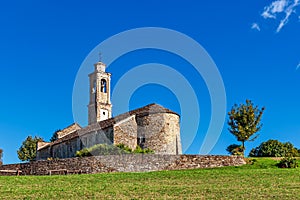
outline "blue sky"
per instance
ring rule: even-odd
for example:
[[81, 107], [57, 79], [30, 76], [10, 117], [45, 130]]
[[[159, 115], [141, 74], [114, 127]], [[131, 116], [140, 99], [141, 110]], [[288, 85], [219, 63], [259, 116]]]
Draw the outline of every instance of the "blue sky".
[[[300, 7], [297, 0], [262, 1], [258, 0], [230, 1], [180, 1], [176, 0], [130, 1], [32, 1], [18, 1], [0, 2], [0, 89], [1, 93], [0, 104], [0, 146], [4, 151], [4, 163], [18, 162], [16, 151], [28, 135], [38, 135], [48, 141], [55, 130], [64, 128], [73, 122], [72, 103], [73, 87], [77, 72], [90, 51], [107, 38], [124, 31], [142, 27], [163, 27], [183, 33], [194, 39], [205, 48], [218, 67], [225, 86], [227, 99], [227, 111], [235, 103], [244, 102], [247, 98], [266, 109], [263, 119], [263, 128], [258, 139], [254, 142], [245, 143], [248, 150], [269, 139], [291, 142], [300, 149], [300, 92], [300, 69], [296, 70], [300, 64]], [[157, 50], [145, 50], [130, 53], [122, 56], [107, 69], [113, 74], [112, 81], [113, 87], [121, 76], [133, 66], [153, 62], [161, 63], [171, 66], [184, 75], [196, 91], [201, 110], [201, 121], [199, 131], [192, 145], [188, 148], [187, 153], [198, 153], [211, 116], [209, 94], [203, 81], [184, 60], [173, 54]], [[140, 87], [132, 96], [130, 102], [131, 109], [155, 102], [180, 113], [180, 103], [172, 92], [168, 88], [153, 84]], [[226, 154], [225, 148], [237, 140], [228, 132], [225, 124], [220, 138], [210, 154]], [[190, 133], [183, 132], [182, 137]], [[105, 51], [102, 58], [105, 62]]]

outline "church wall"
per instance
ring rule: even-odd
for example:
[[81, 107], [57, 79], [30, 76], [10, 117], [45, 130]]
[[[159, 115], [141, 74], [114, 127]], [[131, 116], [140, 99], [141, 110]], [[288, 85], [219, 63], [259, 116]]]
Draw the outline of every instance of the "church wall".
[[105, 143], [108, 144], [112, 144], [113, 140], [113, 129], [114, 128], [110, 127], [103, 130], [98, 130], [87, 133], [80, 137], [73, 138], [73, 139], [56, 144], [39, 150], [37, 152], [37, 160], [45, 160], [49, 158], [68, 158], [75, 157], [76, 151], [78, 151], [86, 147], [87, 148], [93, 146], [97, 144], [101, 144]]
[[91, 132], [83, 135], [83, 136], [80, 137], [82, 141], [84, 147], [88, 148], [93, 146], [97, 144], [112, 144], [113, 138], [113, 129], [114, 128], [110, 127], [109, 128], [97, 130]]
[[74, 157], [76, 153], [76, 151], [80, 150], [82, 146], [81, 142], [79, 138], [76, 138], [72, 139], [69, 141], [67, 153], [67, 158]]
[[50, 157], [51, 157], [50, 154], [50, 146], [49, 146], [47, 147], [46, 147], [42, 149], [37, 151], [37, 155], [36, 160], [44, 160]]
[[113, 142], [113, 127], [108, 127], [110, 128], [107, 128], [103, 130], [102, 129], [97, 131], [96, 138], [95, 138], [96, 140], [94, 144], [94, 145], [97, 144], [112, 144]]
[[137, 145], [137, 124], [135, 120], [135, 116], [127, 116], [129, 117], [125, 119], [118, 123], [114, 125], [113, 130], [114, 128], [114, 144], [123, 144], [131, 148], [131, 149], [135, 149]]
[[64, 156], [66, 149], [66, 143], [64, 142], [62, 143], [60, 143], [52, 146], [53, 153], [52, 157], [55, 158], [67, 158]]
[[172, 154], [174, 155], [182, 153], [181, 146], [177, 144], [180, 143], [180, 137], [179, 116], [174, 114], [166, 113], [159, 113], [155, 114], [152, 114], [144, 116], [137, 116], [138, 133], [138, 137], [142, 141], [144, 137], [144, 148], [149, 148], [155, 151], [156, 154]]
[[[77, 138], [72, 138], [74, 139], [57, 144], [53, 145], [50, 150], [47, 158], [70, 158], [75, 156], [76, 151], [80, 150], [81, 146], [82, 146], [80, 140]], [[41, 158], [44, 159], [45, 159], [45, 157]]]

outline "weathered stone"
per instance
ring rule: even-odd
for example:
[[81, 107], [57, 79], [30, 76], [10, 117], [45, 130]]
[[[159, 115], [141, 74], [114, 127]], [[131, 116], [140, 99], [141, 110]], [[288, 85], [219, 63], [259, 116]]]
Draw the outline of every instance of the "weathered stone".
[[189, 155], [166, 155], [144, 154], [130, 154], [128, 155], [95, 156], [94, 157], [74, 158], [64, 159], [44, 160], [27, 163], [23, 163], [0, 166], [0, 175], [17, 175], [18, 172], [21, 175], [43, 175], [66, 174], [82, 173], [87, 174], [114, 172], [143, 172], [165, 170], [193, 169], [202, 168], [207, 168], [227, 166], [237, 166], [245, 164], [243, 157], [233, 156], [211, 156]]

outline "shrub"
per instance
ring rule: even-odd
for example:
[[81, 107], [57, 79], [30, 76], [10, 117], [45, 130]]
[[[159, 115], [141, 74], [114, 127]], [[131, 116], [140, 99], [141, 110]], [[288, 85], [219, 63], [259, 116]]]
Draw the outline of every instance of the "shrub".
[[128, 153], [132, 153], [132, 149], [127, 146], [123, 144], [118, 144], [115, 146], [123, 150]]
[[75, 156], [78, 157], [94, 156], [101, 155], [116, 155], [127, 154], [128, 152], [122, 149], [112, 145], [102, 144], [98, 144], [89, 148], [85, 148], [79, 151], [77, 151]]
[[92, 156], [92, 155], [89, 150], [88, 148], [85, 148], [79, 151], [77, 151], [75, 156], [78, 157], [83, 157]]
[[288, 156], [291, 157], [295, 157], [299, 156], [298, 150], [293, 146], [290, 142], [282, 143], [277, 140], [269, 140], [267, 141], [262, 143], [257, 147], [252, 149], [249, 154], [250, 157], [284, 157]]
[[143, 149], [139, 146], [133, 151], [132, 149], [127, 146], [123, 144], [119, 144], [115, 146], [113, 145], [102, 144], [98, 144], [89, 148], [85, 148], [81, 150], [76, 152], [75, 156], [78, 157], [96, 156], [99, 155], [117, 155], [135, 153], [144, 153], [146, 154], [155, 152], [153, 150], [146, 148], [148, 149]]
[[136, 148], [133, 152], [134, 153], [139, 153], [146, 154], [150, 154], [154, 153], [154, 151], [148, 148], [144, 149], [142, 149], [138, 144]]
[[229, 154], [234, 155], [243, 155], [243, 147], [240, 145], [234, 144], [232, 144], [228, 146], [226, 150]]
[[280, 168], [296, 168], [298, 167], [298, 163], [296, 158], [289, 157], [285, 157], [281, 159], [280, 162], [276, 165]]
[[140, 153], [145, 154], [149, 154], [154, 153], [154, 151], [148, 148], [144, 149], [142, 149], [138, 144], [135, 150], [133, 150], [129, 147], [121, 143], [122, 144], [118, 144], [115, 146], [123, 151], [123, 152], [128, 153], [132, 153], [136, 154]]

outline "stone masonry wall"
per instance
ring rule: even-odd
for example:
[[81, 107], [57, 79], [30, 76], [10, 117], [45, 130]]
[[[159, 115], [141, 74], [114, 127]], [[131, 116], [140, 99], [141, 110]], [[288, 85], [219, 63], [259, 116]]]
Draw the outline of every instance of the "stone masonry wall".
[[0, 175], [16, 175], [19, 169], [19, 175], [35, 175], [66, 174], [81, 173], [90, 174], [108, 172], [143, 172], [165, 170], [191, 169], [230, 166], [237, 166], [245, 164], [243, 157], [233, 156], [211, 156], [189, 155], [166, 155], [144, 154], [131, 154], [127, 155], [97, 156], [94, 157], [74, 158], [51, 160], [44, 160], [27, 163], [4, 165], [0, 166]]
[[115, 145], [119, 144], [123, 144], [131, 148], [132, 149], [136, 149], [137, 143], [137, 124], [135, 120], [135, 116], [129, 116], [128, 118], [118, 123], [117, 123], [113, 126], [114, 132], [114, 143]]

